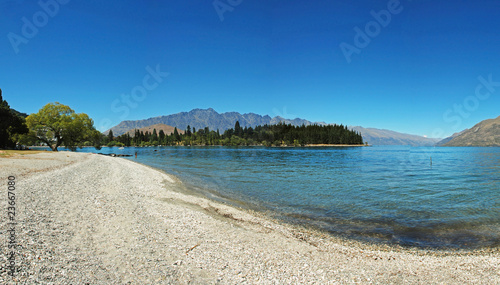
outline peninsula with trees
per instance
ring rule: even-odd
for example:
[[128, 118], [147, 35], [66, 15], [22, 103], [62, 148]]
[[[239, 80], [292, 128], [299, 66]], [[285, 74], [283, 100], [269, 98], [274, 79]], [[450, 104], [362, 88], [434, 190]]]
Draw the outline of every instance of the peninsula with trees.
[[291, 124], [286, 124], [281, 122], [275, 125], [261, 125], [254, 127], [241, 127], [239, 121], [236, 121], [234, 128], [227, 129], [221, 134], [219, 130], [210, 130], [208, 127], [197, 129], [188, 125], [185, 131], [181, 131], [174, 127], [173, 133], [165, 133], [162, 128], [159, 132], [154, 128], [152, 132], [135, 129], [132, 137], [130, 131], [120, 136], [114, 137], [112, 131], [108, 132], [108, 135], [103, 137], [103, 141], [109, 146], [146, 146], [165, 145], [172, 146], [177, 145], [190, 146], [194, 145], [203, 146], [212, 146], [216, 145], [225, 146], [252, 146], [256, 145], [271, 146], [309, 146], [320, 145], [324, 146], [347, 145], [363, 145], [363, 139], [361, 134], [355, 131], [349, 130], [347, 126], [339, 125], [309, 125], [295, 126]]

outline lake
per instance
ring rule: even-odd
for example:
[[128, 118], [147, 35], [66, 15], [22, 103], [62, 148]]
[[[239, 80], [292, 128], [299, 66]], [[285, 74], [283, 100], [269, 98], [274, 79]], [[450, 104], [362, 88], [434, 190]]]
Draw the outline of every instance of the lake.
[[[110, 148], [104, 148], [98, 152], [106, 153], [131, 154], [138, 152], [138, 158], [128, 158], [163, 170], [180, 178], [187, 188], [208, 197], [243, 207], [261, 211], [273, 217], [291, 223], [322, 229], [335, 235], [364, 241], [420, 247], [445, 248], [465, 248], [470, 249], [500, 246], [500, 148], [483, 148], [374, 146], [370, 147], [280, 148], [250, 147], [233, 148], [225, 147], [186, 147]], [[96, 152], [95, 148], [85, 148], [77, 151]]]

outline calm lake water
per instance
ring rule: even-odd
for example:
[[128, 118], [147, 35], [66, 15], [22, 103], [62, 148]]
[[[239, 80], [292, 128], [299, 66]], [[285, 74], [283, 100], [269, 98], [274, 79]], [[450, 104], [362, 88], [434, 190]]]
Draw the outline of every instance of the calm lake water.
[[[137, 161], [166, 171], [179, 177], [188, 188], [211, 198], [266, 212], [273, 217], [287, 221], [323, 229], [340, 236], [368, 241], [422, 247], [445, 248], [475, 248], [500, 246], [500, 148], [472, 148], [374, 147], [320, 148], [271, 148], [257, 147], [239, 148], [217, 147], [161, 147], [139, 148], [104, 148], [98, 152], [132, 154], [138, 152]], [[92, 147], [78, 151], [97, 152]]]

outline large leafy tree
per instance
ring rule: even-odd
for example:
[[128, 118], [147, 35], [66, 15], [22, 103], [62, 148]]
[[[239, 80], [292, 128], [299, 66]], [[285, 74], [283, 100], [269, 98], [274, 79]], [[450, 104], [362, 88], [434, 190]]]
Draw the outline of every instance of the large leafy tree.
[[59, 146], [64, 146], [74, 151], [78, 147], [82, 147], [84, 142], [88, 141], [92, 142], [95, 147], [99, 149], [100, 145], [101, 134], [93, 126], [93, 121], [87, 114], [81, 113], [78, 114], [68, 106], [56, 102], [47, 104], [35, 114], [32, 114], [26, 118], [26, 121], [32, 136], [48, 145], [53, 151], [57, 151]]
[[2, 91], [0, 88], [0, 148], [8, 148], [15, 147], [17, 139], [19, 135], [27, 133], [28, 129], [25, 123], [25, 119], [21, 115], [20, 113], [10, 108], [8, 104], [2, 97]]

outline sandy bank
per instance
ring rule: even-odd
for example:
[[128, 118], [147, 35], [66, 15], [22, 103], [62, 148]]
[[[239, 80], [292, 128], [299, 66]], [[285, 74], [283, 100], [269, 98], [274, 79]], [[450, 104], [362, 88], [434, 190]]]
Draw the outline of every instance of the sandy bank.
[[[2, 267], [0, 271], [0, 283], [19, 283], [92, 284], [208, 284], [218, 283], [227, 284], [246, 283], [250, 284], [359, 283], [474, 284], [500, 284], [500, 251], [465, 253], [436, 253], [419, 250], [407, 250], [339, 241], [331, 237], [286, 226], [247, 212], [202, 198], [185, 194], [182, 190], [183, 186], [164, 173], [128, 160], [90, 154], [62, 152], [31, 155], [21, 158], [0, 158], [0, 178], [5, 186], [9, 175], [16, 175], [16, 218], [18, 223], [16, 227], [16, 277], [8, 277], [7, 255], [2, 255]], [[0, 226], [2, 252], [9, 252], [6, 234], [9, 227], [6, 220], [7, 188], [2, 186], [1, 196], [2, 222]]]

